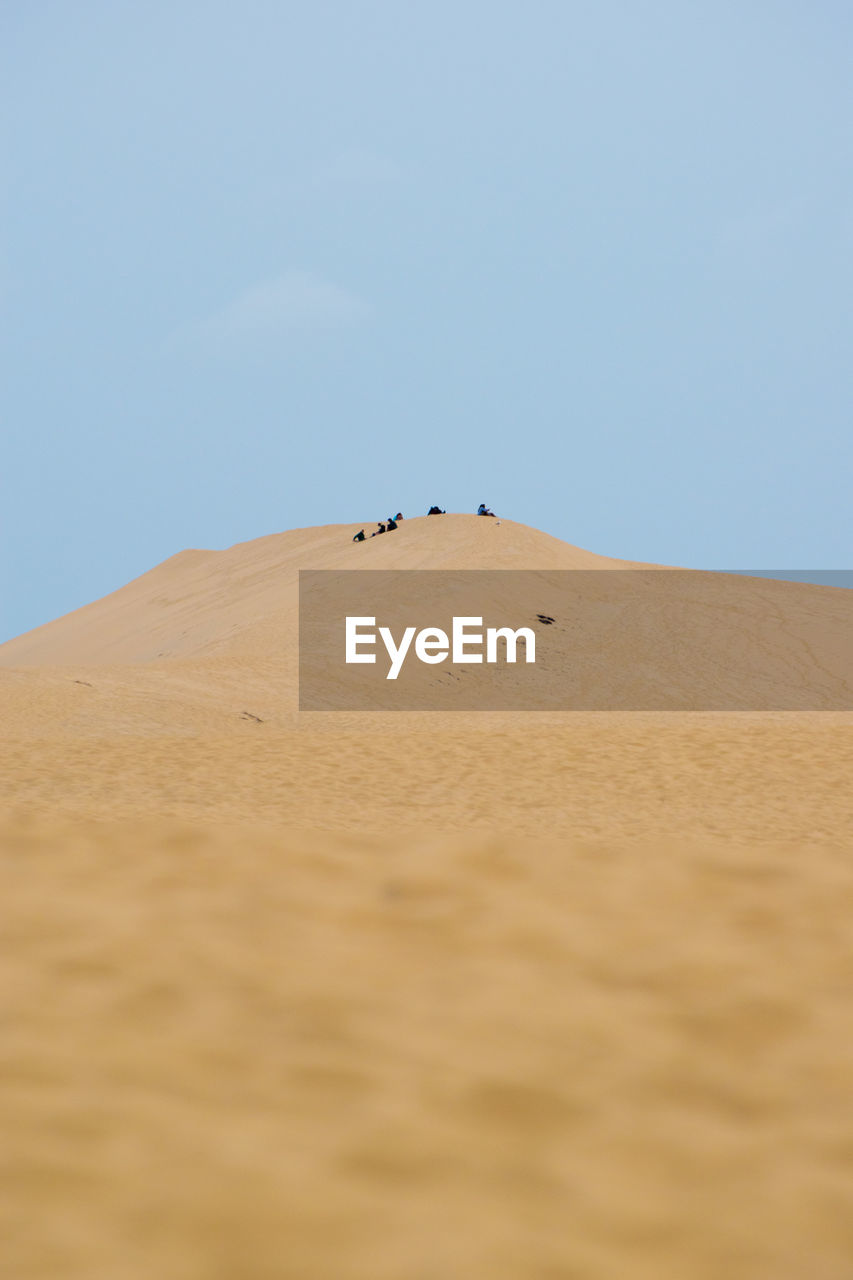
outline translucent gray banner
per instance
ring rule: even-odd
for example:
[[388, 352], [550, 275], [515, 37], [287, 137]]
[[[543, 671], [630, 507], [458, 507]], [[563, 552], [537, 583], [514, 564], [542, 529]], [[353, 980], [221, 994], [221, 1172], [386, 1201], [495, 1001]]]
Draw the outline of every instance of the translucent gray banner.
[[800, 581], [742, 573], [646, 570], [306, 571], [300, 573], [299, 690], [300, 710], [533, 710], [740, 711], [853, 709], [853, 594], [850, 573], [838, 571], [836, 585]]

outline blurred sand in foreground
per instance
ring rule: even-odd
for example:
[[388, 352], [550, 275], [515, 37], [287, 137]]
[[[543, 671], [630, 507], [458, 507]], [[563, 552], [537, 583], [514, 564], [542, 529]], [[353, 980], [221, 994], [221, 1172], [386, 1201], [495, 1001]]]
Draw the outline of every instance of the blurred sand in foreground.
[[219, 553], [188, 552], [101, 602], [0, 648], [3, 947], [0, 968], [0, 1273], [15, 1280], [653, 1280], [845, 1280], [853, 1274], [853, 864], [853, 717], [849, 713], [298, 716], [294, 705], [295, 567], [345, 567], [366, 550], [377, 567], [606, 567], [605, 561], [521, 527], [449, 516], [352, 549], [349, 530], [306, 530]]

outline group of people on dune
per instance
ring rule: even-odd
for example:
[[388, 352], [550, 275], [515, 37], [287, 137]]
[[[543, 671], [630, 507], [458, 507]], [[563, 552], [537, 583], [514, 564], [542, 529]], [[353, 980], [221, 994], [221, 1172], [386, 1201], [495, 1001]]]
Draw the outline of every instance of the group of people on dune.
[[[371, 538], [397, 529], [399, 521], [403, 520], [403, 513], [399, 512], [393, 517], [389, 516], [386, 522], [378, 522], [378, 528], [370, 534]], [[481, 503], [478, 508], [477, 515], [494, 517], [495, 513], [488, 508], [485, 504]], [[432, 505], [426, 515], [446, 514], [445, 510], [436, 505]], [[362, 542], [367, 539], [363, 528], [353, 536], [353, 542]]]
[[[374, 537], [381, 534], [395, 530], [398, 526], [398, 522], [404, 518], [400, 511], [393, 517], [389, 516], [385, 523], [379, 522], [377, 529], [369, 537]], [[365, 534], [363, 529], [353, 536], [353, 542], [360, 542], [365, 540]]]

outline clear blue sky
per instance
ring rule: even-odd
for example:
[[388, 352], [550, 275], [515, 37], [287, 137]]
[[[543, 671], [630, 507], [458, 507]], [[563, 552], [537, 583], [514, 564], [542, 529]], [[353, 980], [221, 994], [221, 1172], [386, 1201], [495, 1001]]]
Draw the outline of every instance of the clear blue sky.
[[220, 547], [294, 526], [424, 513], [430, 503], [470, 511], [483, 499], [497, 511], [604, 554], [703, 567], [850, 568], [853, 16], [850, 3], [794, 0], [429, 0], [242, 0], [7, 0], [0, 8], [3, 138], [0, 291], [3, 420], [1, 640], [104, 594], [186, 546]]

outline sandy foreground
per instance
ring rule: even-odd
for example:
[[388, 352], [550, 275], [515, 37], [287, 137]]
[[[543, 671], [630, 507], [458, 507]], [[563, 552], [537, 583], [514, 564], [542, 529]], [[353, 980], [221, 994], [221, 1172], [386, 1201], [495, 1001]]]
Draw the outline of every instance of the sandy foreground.
[[623, 567], [516, 525], [450, 517], [409, 522], [396, 533], [353, 548], [350, 527], [297, 531], [222, 552], [186, 552], [104, 600], [0, 648], [0, 878], [4, 919], [0, 974], [0, 1275], [58, 1280], [682, 1280], [845, 1280], [853, 1274], [853, 786], [853, 715], [846, 712], [298, 715], [295, 701], [296, 568]]

